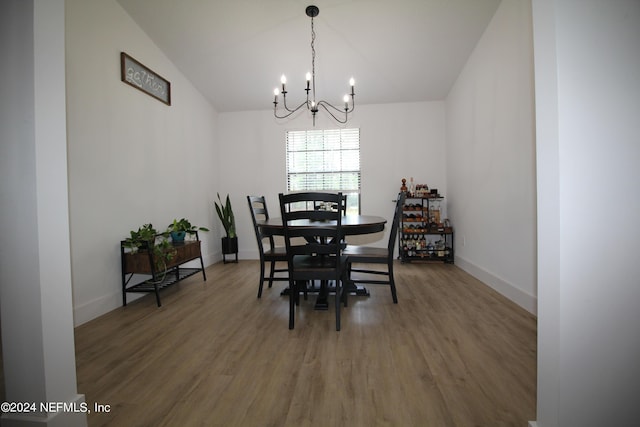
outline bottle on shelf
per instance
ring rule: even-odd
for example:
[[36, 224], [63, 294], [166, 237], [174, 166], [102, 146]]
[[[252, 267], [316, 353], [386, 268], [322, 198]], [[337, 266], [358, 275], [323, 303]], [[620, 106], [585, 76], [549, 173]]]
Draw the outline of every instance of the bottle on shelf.
[[429, 243], [427, 245], [427, 252], [429, 257], [431, 257], [433, 256], [434, 248], [431, 242], [429, 240]]
[[421, 248], [424, 249], [422, 250], [427, 249], [428, 245], [427, 241], [425, 236], [423, 235], [420, 240], [421, 240]]

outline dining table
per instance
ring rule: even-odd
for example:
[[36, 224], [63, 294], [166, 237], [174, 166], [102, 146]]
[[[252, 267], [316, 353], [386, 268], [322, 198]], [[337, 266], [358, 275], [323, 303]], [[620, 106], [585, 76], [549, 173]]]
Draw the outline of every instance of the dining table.
[[[387, 220], [381, 216], [348, 214], [342, 217], [342, 231], [344, 237], [358, 235], [372, 234], [384, 231]], [[284, 236], [284, 226], [281, 217], [272, 217], [266, 220], [258, 220], [257, 224], [261, 229], [265, 236]], [[289, 221], [289, 227], [324, 227], [331, 225], [331, 221], [316, 221], [305, 219]], [[359, 296], [370, 296], [369, 291], [363, 286], [352, 283], [348, 283], [346, 286], [348, 293]], [[328, 309], [327, 292], [323, 292], [322, 287], [318, 291], [318, 297], [315, 305], [315, 309], [320, 310], [324, 310]], [[281, 293], [286, 295], [289, 291], [288, 287]]]

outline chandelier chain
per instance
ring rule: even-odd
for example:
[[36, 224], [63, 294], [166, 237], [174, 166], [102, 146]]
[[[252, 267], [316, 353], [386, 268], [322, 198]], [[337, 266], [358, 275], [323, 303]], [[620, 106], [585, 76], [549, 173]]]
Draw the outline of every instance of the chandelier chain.
[[316, 35], [314, 27], [314, 20], [311, 16], [311, 41], [312, 63], [312, 102], [315, 103], [316, 98], [315, 75], [315, 41]]

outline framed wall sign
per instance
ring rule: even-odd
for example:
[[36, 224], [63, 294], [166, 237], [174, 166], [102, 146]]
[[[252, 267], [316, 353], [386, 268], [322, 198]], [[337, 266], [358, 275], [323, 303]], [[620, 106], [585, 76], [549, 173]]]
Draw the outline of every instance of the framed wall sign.
[[124, 52], [121, 52], [121, 78], [122, 82], [126, 83], [135, 88], [159, 100], [168, 105], [171, 105], [171, 91], [170, 82], [165, 79], [136, 60]]

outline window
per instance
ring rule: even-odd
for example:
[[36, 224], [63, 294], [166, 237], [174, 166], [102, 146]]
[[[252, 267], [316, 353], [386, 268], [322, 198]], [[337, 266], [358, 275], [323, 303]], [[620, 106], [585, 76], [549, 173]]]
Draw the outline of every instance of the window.
[[286, 144], [287, 156], [286, 160], [287, 176], [287, 192], [312, 191], [342, 192], [347, 195], [347, 213], [358, 214], [360, 210], [360, 184], [361, 180], [359, 138], [359, 128], [351, 129], [318, 130], [298, 131], [288, 131]]

